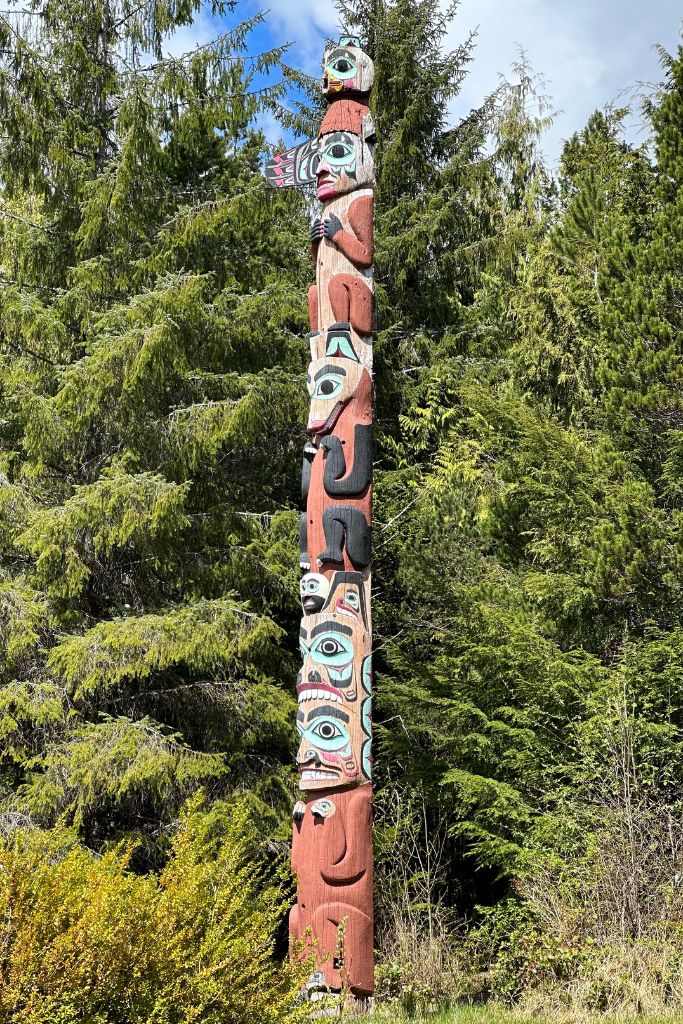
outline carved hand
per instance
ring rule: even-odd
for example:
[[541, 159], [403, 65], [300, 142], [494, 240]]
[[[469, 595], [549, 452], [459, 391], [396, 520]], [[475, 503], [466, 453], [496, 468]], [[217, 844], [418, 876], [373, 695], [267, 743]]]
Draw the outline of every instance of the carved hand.
[[336, 215], [332, 214], [330, 216], [324, 219], [323, 224], [324, 237], [329, 240], [332, 240], [337, 233], [343, 229], [343, 226], [341, 221]]
[[318, 243], [324, 235], [324, 228], [320, 217], [316, 217], [312, 222], [310, 226], [309, 233], [310, 240], [312, 244]]

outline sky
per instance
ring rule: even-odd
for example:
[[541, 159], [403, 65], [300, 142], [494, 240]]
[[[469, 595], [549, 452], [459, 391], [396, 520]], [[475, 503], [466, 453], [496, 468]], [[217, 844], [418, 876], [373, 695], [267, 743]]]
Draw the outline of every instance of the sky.
[[[593, 109], [631, 104], [635, 108], [627, 123], [628, 136], [635, 142], [644, 137], [636, 88], [645, 88], [663, 79], [654, 44], [659, 43], [672, 53], [680, 41], [683, 11], [680, 0], [462, 0], [445, 43], [454, 47], [476, 31], [476, 48], [469, 72], [451, 112], [454, 123], [497, 86], [501, 74], [508, 74], [523, 47], [535, 72], [544, 78], [544, 90], [550, 97], [556, 119], [544, 139], [544, 148], [551, 165], [558, 160], [563, 141], [584, 126]], [[256, 49], [292, 42], [287, 60], [309, 72], [317, 75], [325, 39], [338, 33], [338, 22], [333, 0], [273, 0], [264, 25], [253, 35]], [[188, 49], [195, 43], [208, 41], [216, 32], [216, 24], [205, 18], [173, 42], [173, 51]], [[242, 0], [238, 9], [243, 17], [263, 7], [255, 0]], [[266, 121], [263, 128], [274, 142], [283, 132]]]

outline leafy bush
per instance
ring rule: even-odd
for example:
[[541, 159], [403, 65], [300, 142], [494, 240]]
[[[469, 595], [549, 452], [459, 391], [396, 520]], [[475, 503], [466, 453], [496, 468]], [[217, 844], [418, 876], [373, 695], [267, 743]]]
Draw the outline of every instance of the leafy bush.
[[118, 847], [99, 857], [82, 847], [66, 829], [43, 830], [17, 829], [0, 843], [0, 1020], [21, 1024], [190, 1024], [291, 1024], [302, 1019], [303, 1010], [295, 1002], [306, 969], [273, 960], [274, 932], [282, 913], [285, 893], [278, 881], [267, 880], [249, 864], [251, 831], [245, 810], [218, 805], [206, 813], [195, 800], [188, 808], [172, 843], [170, 858], [160, 876], [132, 874], [128, 869], [131, 848]]

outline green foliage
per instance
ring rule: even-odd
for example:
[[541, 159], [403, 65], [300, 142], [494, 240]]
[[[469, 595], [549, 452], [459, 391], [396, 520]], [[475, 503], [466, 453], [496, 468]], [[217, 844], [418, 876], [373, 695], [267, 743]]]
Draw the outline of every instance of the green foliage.
[[204, 783], [218, 796], [247, 790], [261, 807], [265, 834], [286, 814], [290, 791], [296, 595], [279, 525], [298, 504], [298, 448], [303, 438], [305, 342], [306, 220], [303, 198], [269, 191], [260, 170], [266, 143], [253, 122], [282, 95], [281, 48], [250, 57], [249, 36], [263, 16], [237, 21], [233, 3], [214, 4], [211, 11], [225, 19], [221, 37], [185, 55], [165, 57], [169, 35], [206, 13], [199, 2], [159, 4], [152, 9], [106, 0], [97, 4], [65, 3], [0, 15], [4, 59], [0, 68], [0, 173], [3, 201], [0, 217], [0, 638], [0, 801], [46, 824], [64, 815], [95, 848], [120, 835], [137, 835], [140, 865], [163, 855], [165, 832], [188, 794]]
[[295, 1005], [305, 965], [296, 967], [273, 963], [274, 928], [286, 894], [275, 877], [253, 870], [255, 836], [244, 809], [215, 804], [208, 812], [195, 800], [189, 805], [172, 840], [169, 857], [160, 877], [130, 873], [131, 846], [116, 847], [97, 857], [77, 843], [72, 833], [60, 827], [51, 832], [18, 829], [0, 842], [0, 939], [4, 953], [0, 975], [0, 1018], [32, 1024], [86, 1020], [97, 1024], [179, 1024], [189, 1020], [211, 1024], [229, 1020], [239, 1024], [291, 1024], [304, 1018], [304, 1009]]

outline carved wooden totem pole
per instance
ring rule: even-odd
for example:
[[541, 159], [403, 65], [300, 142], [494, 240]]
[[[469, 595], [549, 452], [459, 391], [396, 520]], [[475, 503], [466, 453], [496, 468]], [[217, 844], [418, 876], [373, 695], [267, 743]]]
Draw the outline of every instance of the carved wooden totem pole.
[[322, 209], [310, 228], [316, 282], [309, 291], [310, 341], [308, 442], [303, 451], [302, 492], [306, 510], [301, 516], [301, 594], [303, 610], [300, 637], [303, 666], [297, 682], [299, 747], [297, 759], [302, 797], [294, 807], [292, 865], [298, 879], [297, 902], [290, 914], [291, 940], [316, 940], [318, 968], [310, 984], [367, 997], [374, 991], [371, 802], [371, 693], [372, 689], [370, 591], [372, 454], [373, 225], [374, 127], [367, 103], [374, 76], [373, 64], [355, 37], [346, 36], [324, 54], [322, 89], [328, 104], [317, 138], [272, 159], [265, 169], [269, 182], [275, 187], [315, 184]]

